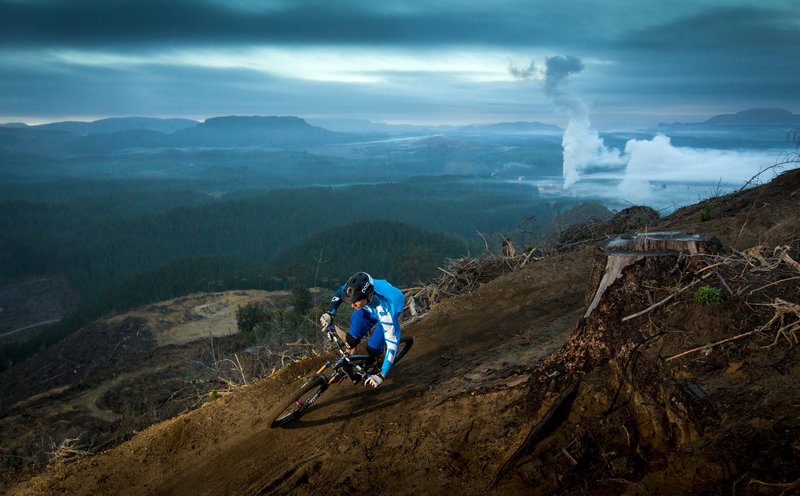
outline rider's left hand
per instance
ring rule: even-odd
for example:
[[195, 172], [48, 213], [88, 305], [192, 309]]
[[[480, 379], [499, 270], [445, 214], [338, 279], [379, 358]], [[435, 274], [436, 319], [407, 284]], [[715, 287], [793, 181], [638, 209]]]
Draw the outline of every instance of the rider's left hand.
[[323, 329], [324, 330], [332, 324], [333, 318], [333, 314], [330, 312], [325, 312], [320, 318], [320, 324], [322, 325]]
[[365, 384], [373, 387], [376, 388], [382, 384], [384, 380], [384, 378], [382, 374], [373, 374], [375, 375], [370, 375], [365, 382]]

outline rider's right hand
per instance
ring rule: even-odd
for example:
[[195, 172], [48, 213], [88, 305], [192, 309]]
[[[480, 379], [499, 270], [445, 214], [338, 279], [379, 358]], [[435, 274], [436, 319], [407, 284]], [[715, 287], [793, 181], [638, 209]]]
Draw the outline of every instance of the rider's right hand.
[[323, 330], [330, 326], [332, 323], [333, 319], [333, 315], [329, 312], [325, 312], [320, 318], [320, 324], [322, 325], [323, 329]]

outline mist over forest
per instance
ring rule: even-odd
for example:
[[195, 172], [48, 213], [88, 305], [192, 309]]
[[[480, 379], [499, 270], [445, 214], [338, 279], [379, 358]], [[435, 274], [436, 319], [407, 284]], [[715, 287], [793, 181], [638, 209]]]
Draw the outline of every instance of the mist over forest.
[[[0, 280], [5, 286], [39, 278], [60, 278], [75, 297], [67, 315], [52, 330], [51, 342], [101, 315], [192, 292], [231, 289], [289, 289], [296, 285], [334, 288], [353, 271], [364, 270], [403, 286], [432, 277], [447, 258], [478, 256], [499, 248], [500, 234], [511, 238], [520, 250], [543, 245], [565, 222], [607, 217], [632, 204], [646, 204], [663, 212], [741, 187], [745, 181], [795, 149], [786, 132], [800, 125], [800, 116], [776, 109], [762, 109], [690, 124], [664, 124], [655, 129], [599, 134], [589, 126], [562, 128], [533, 121], [464, 126], [396, 126], [369, 122], [329, 121], [314, 124], [296, 117], [220, 117], [206, 120], [130, 118], [40, 125], [8, 124], [0, 126]], [[16, 322], [5, 318], [0, 333], [15, 331]]]

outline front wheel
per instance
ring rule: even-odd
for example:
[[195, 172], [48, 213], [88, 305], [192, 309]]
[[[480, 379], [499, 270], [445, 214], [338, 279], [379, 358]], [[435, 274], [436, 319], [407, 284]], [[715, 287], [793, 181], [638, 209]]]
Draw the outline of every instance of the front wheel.
[[328, 386], [326, 379], [321, 375], [314, 375], [290, 398], [288, 399], [275, 410], [270, 421], [270, 428], [276, 428], [301, 417], [312, 403], [318, 399]]

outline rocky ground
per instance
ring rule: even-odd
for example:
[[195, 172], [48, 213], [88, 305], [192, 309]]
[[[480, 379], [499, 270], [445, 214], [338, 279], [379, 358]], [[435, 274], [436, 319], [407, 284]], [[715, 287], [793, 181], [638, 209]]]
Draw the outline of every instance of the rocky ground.
[[797, 386], [800, 362], [796, 352], [800, 317], [800, 170], [793, 170], [763, 186], [684, 209], [641, 230], [682, 230], [716, 237], [698, 250], [663, 244], [636, 251], [616, 278], [604, 276], [620, 255], [613, 250], [589, 248], [538, 259], [471, 292], [436, 303], [427, 316], [402, 330], [416, 339], [412, 351], [392, 371], [384, 385], [374, 390], [345, 383], [331, 387], [300, 421], [274, 430], [267, 425], [270, 410], [328, 358], [325, 354], [298, 361], [269, 377], [135, 434], [128, 442], [94, 455], [49, 465], [43, 473], [8, 488], [12, 494], [346, 494], [367, 491], [378, 494], [753, 494], [797, 494], [800, 486], [800, 390]]

